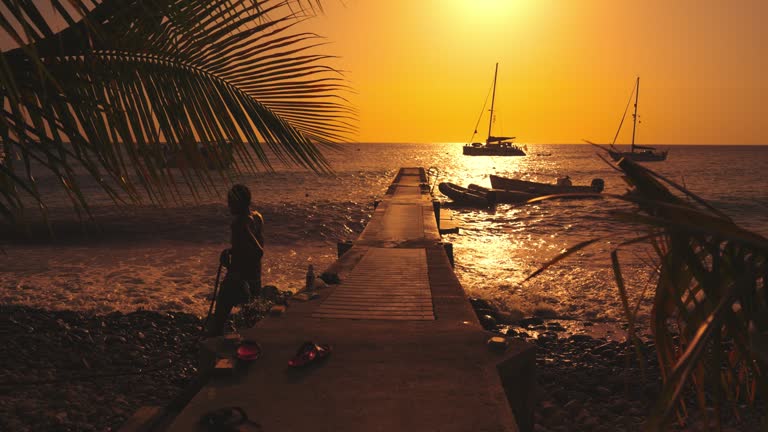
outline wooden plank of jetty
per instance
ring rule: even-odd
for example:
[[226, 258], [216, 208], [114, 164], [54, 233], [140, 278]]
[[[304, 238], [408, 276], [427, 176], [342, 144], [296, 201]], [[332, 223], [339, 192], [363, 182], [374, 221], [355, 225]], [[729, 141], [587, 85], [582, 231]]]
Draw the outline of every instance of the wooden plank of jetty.
[[[241, 332], [243, 338], [257, 341], [264, 351], [258, 360], [238, 366], [231, 376], [212, 377], [181, 411], [166, 423], [170, 431], [206, 430], [198, 423], [202, 415], [220, 408], [239, 407], [265, 431], [523, 431], [532, 430], [535, 359], [532, 345], [513, 340], [505, 350], [491, 349], [486, 342], [492, 335], [482, 329], [451, 266], [437, 226], [424, 168], [401, 168], [362, 234], [328, 271], [338, 274], [342, 283], [320, 290], [320, 298], [305, 302], [292, 302], [284, 314], [264, 318], [254, 327]], [[330, 357], [305, 369], [288, 368], [287, 362], [305, 340], [334, 346]]]

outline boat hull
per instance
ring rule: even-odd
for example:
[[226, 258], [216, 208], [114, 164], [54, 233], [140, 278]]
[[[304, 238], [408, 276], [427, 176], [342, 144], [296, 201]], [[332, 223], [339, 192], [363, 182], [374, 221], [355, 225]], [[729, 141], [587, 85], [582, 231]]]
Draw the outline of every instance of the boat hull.
[[520, 148], [515, 146], [505, 147], [491, 147], [481, 146], [477, 147], [469, 145], [465, 145], [463, 148], [463, 154], [470, 156], [526, 156], [526, 153]]
[[601, 179], [594, 179], [591, 186], [576, 186], [574, 185], [568, 186], [534, 182], [515, 179], [511, 179], [494, 175], [490, 175], [491, 184], [493, 189], [500, 189], [504, 190], [526, 192], [537, 196], [557, 194], [582, 193], [601, 193], [603, 188], [603, 183]]
[[474, 184], [469, 184], [468, 189], [479, 192], [486, 193], [490, 200], [496, 203], [523, 203], [538, 196], [531, 193], [511, 190], [495, 189], [490, 189]]
[[618, 161], [622, 159], [626, 159], [638, 162], [643, 162], [664, 161], [667, 157], [668, 151], [656, 152], [621, 152], [617, 151], [609, 150], [609, 154], [614, 161]]
[[448, 197], [455, 203], [460, 205], [476, 207], [488, 207], [493, 204], [486, 193], [470, 190], [449, 182], [443, 182], [438, 185], [439, 192]]

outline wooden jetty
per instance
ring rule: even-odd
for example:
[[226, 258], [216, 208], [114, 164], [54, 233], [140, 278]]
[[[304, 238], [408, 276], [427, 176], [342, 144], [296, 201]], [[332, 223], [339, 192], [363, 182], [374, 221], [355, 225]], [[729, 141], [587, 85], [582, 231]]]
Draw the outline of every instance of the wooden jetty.
[[[320, 290], [320, 298], [304, 302], [292, 302], [282, 315], [265, 317], [253, 328], [241, 332], [243, 338], [258, 341], [263, 350], [262, 357], [223, 376], [213, 375], [178, 412], [167, 413], [160, 429], [185, 432], [206, 430], [198, 424], [202, 415], [218, 408], [239, 407], [266, 432], [273, 431], [528, 431], [532, 430], [535, 361], [533, 345], [512, 340], [506, 349], [492, 349], [486, 342], [493, 335], [483, 330], [455, 274], [440, 235], [424, 168], [401, 168], [362, 234], [327, 271], [338, 273], [342, 283]], [[305, 369], [291, 369], [286, 364], [304, 341], [332, 344], [334, 350], [328, 358]]]

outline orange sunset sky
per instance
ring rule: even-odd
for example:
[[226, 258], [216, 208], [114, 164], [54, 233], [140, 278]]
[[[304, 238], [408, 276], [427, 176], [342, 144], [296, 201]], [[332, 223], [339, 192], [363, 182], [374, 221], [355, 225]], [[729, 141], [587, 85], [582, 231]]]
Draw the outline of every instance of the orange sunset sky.
[[[350, 139], [363, 142], [466, 142], [470, 137], [492, 83], [495, 62], [499, 63], [494, 135], [516, 136], [520, 143], [581, 143], [583, 139], [601, 143], [611, 142], [637, 76], [641, 77], [637, 142], [667, 144], [768, 144], [768, 42], [768, 0], [321, 0], [325, 12], [300, 24], [299, 29], [324, 35], [330, 44], [319, 48], [321, 53], [340, 56], [330, 63], [344, 72], [355, 92], [347, 96], [359, 111], [359, 133]], [[488, 116], [486, 111], [474, 140], [483, 141], [487, 132]], [[626, 144], [631, 138], [631, 124], [626, 124], [617, 142]]]
[[[464, 142], [469, 139], [493, 79], [494, 63], [499, 62], [495, 135], [515, 135], [521, 143], [579, 143], [584, 138], [601, 143], [612, 140], [636, 77], [641, 77], [637, 142], [642, 143], [718, 144], [768, 144], [766, 125], [768, 93], [768, 0], [717, 1], [713, 0], [360, 0], [324, 1], [325, 14], [304, 24], [305, 28], [327, 36], [331, 43], [322, 51], [342, 57], [334, 64], [345, 72], [356, 92], [351, 98], [360, 111], [359, 140], [365, 142]], [[617, 143], [630, 141], [631, 128], [625, 128]], [[481, 141], [487, 132], [487, 113], [479, 129]]]

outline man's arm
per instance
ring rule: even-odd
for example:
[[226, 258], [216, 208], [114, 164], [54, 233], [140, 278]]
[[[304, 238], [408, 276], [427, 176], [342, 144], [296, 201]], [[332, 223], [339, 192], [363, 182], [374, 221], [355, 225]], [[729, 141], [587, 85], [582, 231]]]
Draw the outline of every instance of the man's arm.
[[263, 257], [264, 252], [263, 227], [263, 218], [259, 213], [255, 213], [252, 217], [253, 222], [247, 230], [249, 242], [250, 242], [260, 250]]

